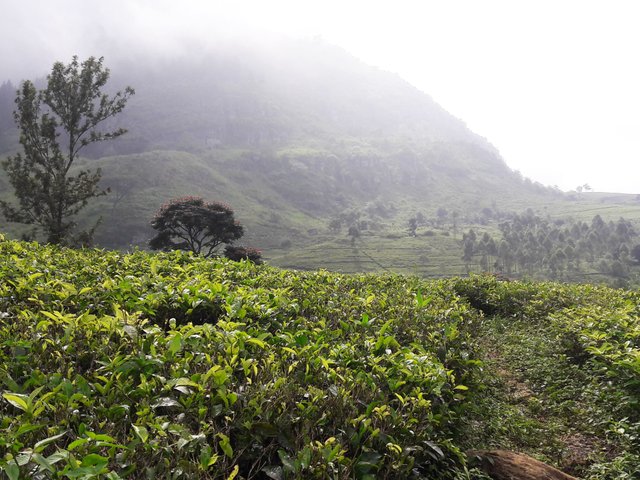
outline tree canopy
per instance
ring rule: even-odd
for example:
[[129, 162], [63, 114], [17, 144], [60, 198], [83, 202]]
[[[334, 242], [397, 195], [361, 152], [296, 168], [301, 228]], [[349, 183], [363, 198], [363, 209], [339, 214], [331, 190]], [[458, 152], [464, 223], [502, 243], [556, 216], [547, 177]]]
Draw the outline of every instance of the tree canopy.
[[214, 255], [218, 246], [222, 244], [231, 244], [242, 236], [244, 232], [243, 228], [234, 218], [234, 212], [229, 206], [218, 202], [205, 202], [202, 198], [190, 196], [173, 199], [159, 209], [152, 220], [151, 225], [158, 233], [150, 240], [149, 245], [153, 250], [189, 250], [197, 254], [209, 257]]
[[103, 58], [91, 57], [80, 63], [76, 55], [68, 65], [56, 61], [47, 79], [47, 87], [39, 91], [32, 82], [27, 80], [22, 83], [15, 99], [17, 109], [14, 113], [14, 119], [20, 131], [20, 143], [24, 151], [2, 162], [17, 199], [17, 205], [4, 201], [0, 201], [0, 208], [8, 221], [33, 225], [44, 230], [49, 244], [71, 243], [73, 230], [76, 224], [72, 217], [85, 207], [89, 199], [106, 194], [98, 185], [101, 177], [101, 170], [71, 170], [82, 149], [90, 144], [119, 137], [127, 131], [121, 128], [106, 132], [97, 129], [101, 123], [121, 112], [134, 91], [130, 86], [110, 96], [102, 92], [111, 74], [103, 65]]

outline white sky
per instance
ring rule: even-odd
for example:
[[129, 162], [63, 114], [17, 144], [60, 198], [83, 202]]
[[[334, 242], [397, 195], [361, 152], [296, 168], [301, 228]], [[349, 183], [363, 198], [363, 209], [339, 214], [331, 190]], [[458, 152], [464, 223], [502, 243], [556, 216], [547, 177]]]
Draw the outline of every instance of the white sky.
[[181, 0], [0, 0], [0, 79], [34, 75], [31, 66], [40, 63], [36, 73], [45, 73], [54, 60], [65, 60], [75, 53], [83, 56], [100, 54], [89, 50], [101, 42], [114, 42], [116, 36], [123, 49], [129, 41], [170, 49], [178, 40], [222, 30], [235, 31], [242, 25], [306, 37], [319, 36], [342, 47], [368, 63], [395, 72], [425, 92], [499, 149], [508, 165], [532, 179], [567, 190], [587, 182], [597, 191], [640, 193], [640, 3], [636, 0], [388, 0]]

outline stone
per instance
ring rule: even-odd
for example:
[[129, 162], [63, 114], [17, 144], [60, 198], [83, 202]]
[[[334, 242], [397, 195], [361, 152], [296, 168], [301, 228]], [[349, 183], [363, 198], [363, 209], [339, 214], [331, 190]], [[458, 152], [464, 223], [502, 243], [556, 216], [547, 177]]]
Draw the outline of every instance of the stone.
[[480, 450], [467, 452], [470, 463], [489, 475], [495, 480], [578, 480], [577, 478], [564, 473], [546, 464], [526, 455], [503, 450]]

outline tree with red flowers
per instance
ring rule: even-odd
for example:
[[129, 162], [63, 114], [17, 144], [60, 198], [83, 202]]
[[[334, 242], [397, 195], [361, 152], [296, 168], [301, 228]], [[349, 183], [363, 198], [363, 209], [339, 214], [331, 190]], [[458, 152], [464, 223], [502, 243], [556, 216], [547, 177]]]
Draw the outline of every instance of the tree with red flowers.
[[197, 254], [207, 257], [213, 256], [218, 246], [222, 244], [231, 244], [244, 234], [243, 228], [234, 218], [234, 212], [229, 206], [218, 202], [205, 202], [202, 198], [189, 196], [173, 199], [161, 207], [156, 213], [150, 225], [158, 232], [149, 242], [150, 249], [159, 250], [189, 250]]

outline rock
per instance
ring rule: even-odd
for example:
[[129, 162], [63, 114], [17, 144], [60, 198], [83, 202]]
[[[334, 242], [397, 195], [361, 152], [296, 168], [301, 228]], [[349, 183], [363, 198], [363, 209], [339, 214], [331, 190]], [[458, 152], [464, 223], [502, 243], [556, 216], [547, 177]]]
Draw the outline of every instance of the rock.
[[466, 453], [472, 465], [477, 467], [489, 475], [495, 480], [579, 480], [575, 477], [571, 476], [526, 455], [502, 450], [493, 450], [489, 451], [470, 451]]

